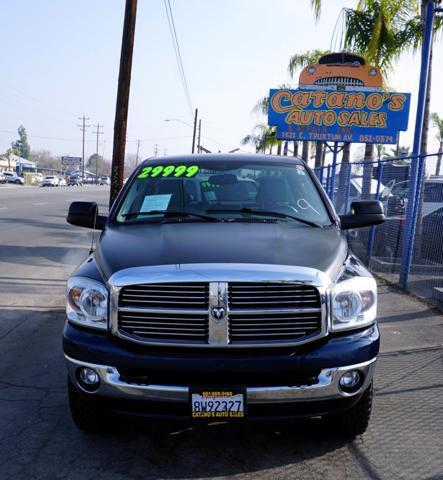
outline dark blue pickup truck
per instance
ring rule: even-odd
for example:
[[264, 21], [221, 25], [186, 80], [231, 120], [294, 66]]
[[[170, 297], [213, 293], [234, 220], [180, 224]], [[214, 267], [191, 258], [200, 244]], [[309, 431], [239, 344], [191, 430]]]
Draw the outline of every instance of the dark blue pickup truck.
[[363, 433], [369, 422], [372, 397], [372, 379], [379, 347], [379, 333], [376, 323], [377, 293], [375, 280], [350, 250], [343, 230], [377, 224], [384, 220], [382, 205], [377, 201], [353, 202], [350, 214], [338, 216], [311, 170], [299, 159], [275, 156], [219, 154], [146, 159], [134, 172], [115, 201], [107, 217], [99, 215], [97, 203], [73, 202], [67, 218], [70, 224], [102, 230], [96, 251], [74, 271], [67, 284], [67, 321], [62, 339], [69, 373], [68, 382], [70, 406], [75, 423], [81, 430], [96, 432], [110, 427], [115, 414], [197, 421], [245, 421], [249, 419], [274, 419], [321, 416], [334, 427], [334, 432], [351, 437]]

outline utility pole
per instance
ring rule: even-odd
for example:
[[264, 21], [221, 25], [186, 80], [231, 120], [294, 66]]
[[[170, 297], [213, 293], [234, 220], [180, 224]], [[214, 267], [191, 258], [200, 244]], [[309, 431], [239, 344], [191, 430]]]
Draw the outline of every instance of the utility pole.
[[84, 115], [83, 116], [78, 118], [78, 119], [82, 121], [82, 124], [78, 126], [82, 132], [82, 181], [84, 181], [84, 174], [85, 154], [85, 136], [86, 128], [90, 128], [90, 125], [86, 125], [86, 121], [90, 119]]
[[139, 156], [139, 149], [141, 141], [142, 140], [137, 140], [137, 145], [136, 160], [135, 165], [137, 168]]
[[131, 75], [136, 18], [137, 6], [137, 0], [126, 0], [124, 23], [123, 28], [121, 52], [115, 117], [114, 128], [114, 137], [112, 163], [111, 177], [110, 206], [111, 207], [123, 183], [125, 151], [128, 109]]
[[197, 153], [201, 153], [201, 119], [199, 119], [198, 130], [198, 136], [197, 149]]
[[98, 175], [98, 161], [99, 153], [98, 155], [99, 147], [99, 135], [103, 134], [103, 131], [100, 131], [100, 128], [104, 126], [102, 124], [101, 126], [98, 122], [97, 124], [93, 126], [97, 129], [95, 130], [97, 131], [93, 132], [96, 136], [96, 154], [95, 169], [95, 173], [96, 179], [95, 177], [95, 182], [97, 185]]
[[196, 134], [197, 124], [198, 110], [196, 107], [195, 112], [193, 128], [193, 133], [192, 148], [191, 153], [194, 154], [195, 150], [195, 146]]

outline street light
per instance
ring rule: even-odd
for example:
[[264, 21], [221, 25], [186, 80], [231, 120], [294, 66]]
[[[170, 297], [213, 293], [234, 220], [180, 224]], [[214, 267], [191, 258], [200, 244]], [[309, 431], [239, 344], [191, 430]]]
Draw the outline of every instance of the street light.
[[165, 119], [162, 121], [169, 122], [178, 122], [183, 124], [187, 126], [192, 128], [193, 126], [189, 123], [177, 118], [167, 118], [169, 119]]
[[189, 127], [193, 128], [192, 145], [191, 152], [193, 155], [195, 148], [195, 143], [196, 137], [197, 125], [198, 109], [195, 109], [194, 124], [192, 125], [180, 119], [175, 118], [165, 119], [164, 120], [165, 122], [169, 122], [174, 121], [181, 123]]

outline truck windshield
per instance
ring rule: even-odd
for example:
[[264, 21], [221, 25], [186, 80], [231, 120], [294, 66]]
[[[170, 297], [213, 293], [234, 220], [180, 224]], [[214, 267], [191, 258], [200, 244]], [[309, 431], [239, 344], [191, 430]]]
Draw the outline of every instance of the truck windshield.
[[162, 164], [154, 163], [144, 166], [138, 171], [127, 192], [116, 217], [119, 223], [136, 223], [176, 217], [190, 221], [198, 221], [214, 219], [240, 221], [244, 219], [248, 221], [252, 217], [259, 221], [265, 221], [265, 217], [272, 218], [276, 221], [295, 222], [299, 219], [302, 223], [322, 226], [331, 224], [331, 220], [321, 197], [304, 165], [297, 163], [275, 163], [269, 164], [261, 163], [201, 161], [196, 160], [192, 163]]

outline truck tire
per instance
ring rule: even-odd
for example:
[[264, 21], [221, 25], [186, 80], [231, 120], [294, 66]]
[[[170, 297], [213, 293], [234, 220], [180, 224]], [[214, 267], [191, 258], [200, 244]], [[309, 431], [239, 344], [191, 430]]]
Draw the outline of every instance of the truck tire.
[[371, 413], [372, 406], [373, 388], [372, 383], [363, 394], [359, 402], [350, 409], [339, 413], [328, 415], [325, 419], [332, 433], [342, 437], [353, 438], [364, 433], [367, 429]]
[[70, 379], [68, 377], [68, 388], [69, 404], [72, 418], [76, 426], [85, 433], [103, 433], [110, 430], [111, 422], [109, 415], [104, 411], [97, 398], [92, 395], [82, 392], [75, 388]]

